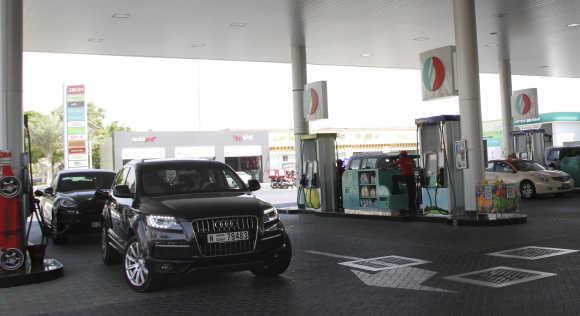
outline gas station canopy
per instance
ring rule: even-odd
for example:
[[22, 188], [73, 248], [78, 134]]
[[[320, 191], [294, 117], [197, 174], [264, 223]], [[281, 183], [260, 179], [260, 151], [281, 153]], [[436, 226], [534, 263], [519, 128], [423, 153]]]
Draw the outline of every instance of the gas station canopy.
[[[30, 52], [42, 52], [248, 61], [277, 62], [289, 62], [291, 44], [296, 24], [303, 26], [308, 63], [313, 64], [402, 68], [419, 68], [419, 52], [454, 43], [452, 0], [191, 0], [51, 0], [27, 0], [24, 9], [24, 50]], [[498, 67], [497, 46], [499, 28], [498, 15], [503, 15], [509, 44], [513, 74], [572, 77], [580, 77], [580, 64], [576, 60], [580, 45], [580, 1], [574, 0], [476, 0], [476, 9], [480, 68], [482, 72], [495, 73]]]

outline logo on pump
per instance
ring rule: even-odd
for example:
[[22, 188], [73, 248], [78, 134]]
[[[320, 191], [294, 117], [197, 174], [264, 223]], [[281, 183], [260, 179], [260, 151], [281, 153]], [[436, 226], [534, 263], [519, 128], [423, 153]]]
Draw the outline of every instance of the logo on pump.
[[442, 61], [437, 57], [432, 56], [426, 59], [423, 64], [422, 71], [422, 78], [423, 84], [426, 89], [430, 91], [435, 91], [439, 89], [442, 85], [445, 79], [445, 68]]
[[517, 112], [523, 115], [528, 114], [530, 111], [532, 106], [532, 102], [530, 97], [526, 94], [521, 94], [517, 96], [516, 100], [515, 105]]

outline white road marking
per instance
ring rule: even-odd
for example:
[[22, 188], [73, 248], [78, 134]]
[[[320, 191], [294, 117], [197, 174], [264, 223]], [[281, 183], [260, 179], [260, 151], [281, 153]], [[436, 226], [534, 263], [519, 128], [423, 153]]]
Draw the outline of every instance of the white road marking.
[[[450, 276], [443, 278], [445, 279], [458, 282], [471, 284], [495, 288], [500, 288], [510, 286], [516, 284], [528, 282], [540, 279], [557, 275], [558, 274], [539, 271], [522, 269], [503, 266], [495, 267], [481, 270], [464, 273]], [[529, 276], [524, 278], [498, 283], [476, 279], [469, 278], [470, 275], [474, 275], [492, 271], [503, 271], [522, 272], [532, 274], [534, 276]]]
[[355, 270], [351, 270], [363, 283], [369, 286], [413, 290], [449, 293], [456, 293], [453, 291], [421, 285], [426, 281], [435, 276], [437, 272], [427, 270], [413, 267], [404, 267], [390, 270], [384, 270], [377, 273], [371, 273]]
[[[393, 269], [430, 263], [431, 262], [419, 259], [418, 259], [392, 255], [388, 256], [373, 258], [344, 262], [338, 263], [341, 265], [371, 272], [380, 272], [378, 271]], [[395, 259], [395, 262], [389, 262], [389, 259]], [[396, 259], [402, 260], [402, 262], [396, 263]]]
[[[437, 272], [406, 266], [402, 267], [395, 268], [388, 270], [384, 270], [376, 273], [372, 273], [356, 270], [351, 270], [362, 282], [368, 286], [412, 290], [426, 291], [446, 293], [456, 293], [453, 291], [421, 285], [422, 283], [433, 277]], [[306, 250], [307, 253], [341, 259], [345, 259], [355, 261], [365, 260], [364, 258], [354, 257], [331, 253], [312, 250]], [[428, 263], [429, 262], [418, 259], [412, 259], [422, 261], [418, 264]], [[338, 263], [344, 265], [344, 263]]]
[[[536, 260], [556, 256], [568, 254], [580, 251], [579, 250], [569, 249], [555, 248], [545, 247], [529, 246], [524, 247], [506, 250], [501, 251], [492, 253], [488, 253], [487, 255], [500, 257], [521, 259], [528, 260]], [[557, 251], [548, 254], [531, 257], [527, 257], [523, 255], [509, 254], [514, 252], [521, 251], [529, 250], [527, 249], [535, 249], [539, 250], [543, 249]]]
[[306, 250], [305, 252], [317, 255], [320, 255], [335, 258], [350, 260], [362, 260], [363, 258], [354, 257], [330, 253], [312, 250]]

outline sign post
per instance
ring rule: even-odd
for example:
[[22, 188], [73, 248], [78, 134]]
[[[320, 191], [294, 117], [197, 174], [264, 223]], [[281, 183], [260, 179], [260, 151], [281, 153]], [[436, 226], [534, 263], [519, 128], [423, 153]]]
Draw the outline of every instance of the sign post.
[[422, 87], [422, 93], [423, 101], [444, 97], [457, 96], [459, 91], [456, 89], [454, 59], [455, 51], [455, 46], [446, 46], [427, 51], [420, 54]]
[[327, 89], [327, 85], [326, 81], [317, 81], [305, 85], [304, 94], [304, 99], [303, 103], [304, 107], [304, 114], [307, 121], [311, 121], [328, 118], [328, 106]]
[[524, 122], [533, 120], [539, 118], [538, 101], [538, 95], [537, 88], [533, 88], [529, 89], [526, 89], [514, 91], [513, 90], [511, 102], [512, 106], [512, 112], [513, 120], [517, 122]]
[[87, 107], [85, 101], [85, 85], [67, 85], [65, 88], [65, 151], [65, 168], [70, 169], [89, 168], [90, 164], [90, 152], [88, 148], [88, 130]]

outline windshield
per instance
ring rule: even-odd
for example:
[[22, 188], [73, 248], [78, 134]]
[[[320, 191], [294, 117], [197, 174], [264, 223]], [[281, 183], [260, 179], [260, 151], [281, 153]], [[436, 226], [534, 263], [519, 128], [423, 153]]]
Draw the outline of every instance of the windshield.
[[540, 171], [545, 170], [547, 169], [538, 163], [530, 161], [516, 160], [510, 162], [515, 166], [517, 170], [522, 171]]
[[157, 196], [179, 194], [215, 192], [228, 192], [245, 191], [245, 186], [237, 174], [230, 169], [224, 166], [216, 164], [205, 164], [201, 163], [187, 164], [181, 163], [177, 164], [147, 165], [143, 167], [142, 176], [142, 184], [144, 195]]
[[85, 191], [89, 190], [106, 189], [110, 189], [112, 185], [115, 174], [114, 173], [97, 172], [93, 173], [68, 173], [60, 176], [57, 191], [60, 192]]

